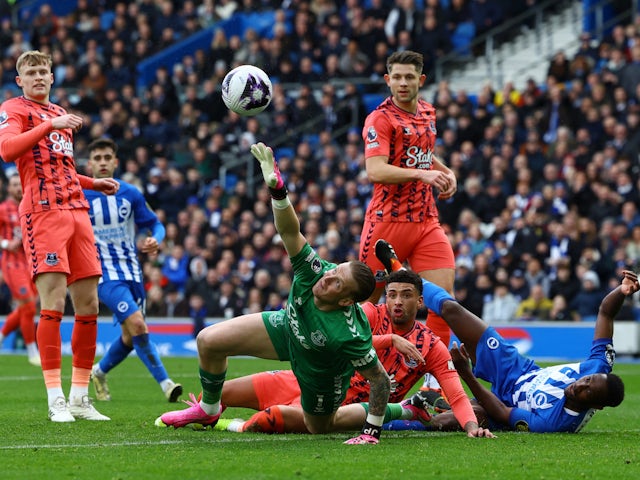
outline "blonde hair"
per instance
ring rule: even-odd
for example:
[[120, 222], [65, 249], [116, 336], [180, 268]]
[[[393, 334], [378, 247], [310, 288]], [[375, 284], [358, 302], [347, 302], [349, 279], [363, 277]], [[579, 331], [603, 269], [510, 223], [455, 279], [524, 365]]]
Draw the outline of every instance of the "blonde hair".
[[22, 53], [18, 58], [16, 62], [16, 69], [19, 75], [21, 69], [23, 65], [31, 66], [44, 65], [51, 67], [53, 63], [51, 55], [42, 52], [38, 50], [30, 50]]

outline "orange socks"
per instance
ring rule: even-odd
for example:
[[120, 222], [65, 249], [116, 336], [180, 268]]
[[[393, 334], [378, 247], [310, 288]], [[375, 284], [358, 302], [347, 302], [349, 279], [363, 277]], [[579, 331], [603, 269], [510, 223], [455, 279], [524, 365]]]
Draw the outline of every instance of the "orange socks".
[[255, 414], [248, 420], [244, 423], [243, 431], [267, 433], [284, 433], [284, 421], [282, 413], [277, 405], [266, 409]]
[[2, 333], [4, 337], [8, 336], [11, 333], [17, 329], [20, 324], [21, 318], [19, 309], [16, 309], [9, 314], [6, 318], [5, 322], [2, 328]]
[[34, 301], [31, 301], [20, 306], [17, 310], [20, 316], [20, 326], [25, 343], [28, 344], [35, 342], [35, 338], [36, 334], [34, 318], [36, 311], [36, 305]]
[[72, 343], [73, 360], [72, 365], [77, 368], [90, 370], [94, 362], [97, 336], [97, 314], [95, 315], [75, 315], [75, 322], [72, 334], [71, 345]]
[[37, 330], [37, 341], [39, 346], [42, 363], [42, 369], [45, 375], [45, 382], [48, 370], [58, 370], [58, 380], [61, 364], [61, 347], [60, 324], [62, 317], [62, 312], [47, 310], [41, 310], [39, 326]]

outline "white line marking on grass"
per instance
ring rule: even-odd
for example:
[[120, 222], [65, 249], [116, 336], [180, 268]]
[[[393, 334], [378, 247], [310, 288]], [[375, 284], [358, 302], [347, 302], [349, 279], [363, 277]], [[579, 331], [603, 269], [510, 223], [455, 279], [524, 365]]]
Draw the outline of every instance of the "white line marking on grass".
[[[349, 438], [349, 434], [342, 435], [337, 434], [319, 435], [292, 434], [278, 435], [239, 434], [231, 438], [216, 438], [212, 436], [194, 436], [194, 439], [146, 441], [112, 442], [65, 444], [29, 444], [0, 446], [0, 450], [47, 449], [61, 449], [85, 447], [122, 447], [174, 445], [183, 445], [208, 443], [212, 444], [235, 443], [310, 441], [344, 441]], [[450, 437], [452, 432], [427, 432], [427, 436], [421, 431], [405, 431], [392, 434], [386, 432], [382, 439], [398, 439], [434, 437]], [[614, 435], [619, 434], [640, 433], [640, 429], [629, 429], [622, 431], [591, 430], [580, 435], [589, 435], [589, 433], [608, 433]], [[523, 435], [516, 432], [497, 432], [497, 435], [504, 434]]]

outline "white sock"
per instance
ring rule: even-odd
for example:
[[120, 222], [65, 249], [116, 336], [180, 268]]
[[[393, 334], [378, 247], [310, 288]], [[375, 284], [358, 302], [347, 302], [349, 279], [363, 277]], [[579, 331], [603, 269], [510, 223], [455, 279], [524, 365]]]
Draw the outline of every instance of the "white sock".
[[209, 404], [205, 403], [201, 400], [199, 404], [203, 411], [209, 415], [217, 415], [220, 409], [220, 401], [219, 401], [214, 404]]
[[243, 432], [243, 429], [245, 422], [244, 420], [237, 420], [235, 419], [230, 421], [226, 428], [226, 430], [230, 432], [234, 432], [238, 433]]
[[37, 344], [34, 342], [25, 345], [27, 351], [28, 357], [39, 357], [39, 353], [37, 348]]
[[99, 363], [96, 363], [92, 368], [92, 373], [93, 375], [102, 377], [106, 375], [105, 372], [102, 371], [99, 365]]
[[61, 387], [54, 387], [52, 388], [48, 388], [47, 390], [48, 404], [51, 405], [53, 404], [55, 400], [59, 397], [65, 398], [63, 391]]
[[160, 382], [160, 386], [163, 392], [166, 392], [168, 388], [172, 387], [176, 384], [169, 378], [166, 379]]
[[88, 386], [84, 387], [80, 387], [72, 385], [70, 390], [69, 397], [69, 401], [71, 404], [78, 405], [82, 403], [82, 396], [88, 396]]

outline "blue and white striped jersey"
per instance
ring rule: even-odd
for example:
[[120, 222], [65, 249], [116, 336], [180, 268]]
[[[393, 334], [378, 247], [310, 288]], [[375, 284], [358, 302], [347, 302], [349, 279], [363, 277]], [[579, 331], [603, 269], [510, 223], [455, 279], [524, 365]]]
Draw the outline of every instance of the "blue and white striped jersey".
[[143, 279], [137, 255], [136, 242], [137, 229], [144, 230], [158, 231], [156, 227], [160, 226], [164, 234], [164, 229], [155, 214], [148, 206], [142, 193], [133, 186], [117, 179], [120, 184], [118, 192], [114, 195], [108, 195], [91, 190], [83, 190], [90, 207], [89, 212], [102, 265], [103, 275], [100, 282], [119, 280], [142, 283]]
[[599, 373], [610, 373], [615, 359], [615, 353], [611, 339], [597, 339], [593, 341], [589, 357], [583, 362], [558, 365], [543, 368], [518, 353], [516, 348], [504, 340], [491, 326], [485, 332], [476, 348], [477, 357], [474, 372], [476, 376], [490, 382], [492, 391], [506, 406], [513, 407], [509, 421], [510, 427], [514, 429], [541, 433], [546, 432], [579, 432], [592, 417], [596, 410], [590, 409], [579, 413], [565, 407], [565, 388], [584, 376]]

